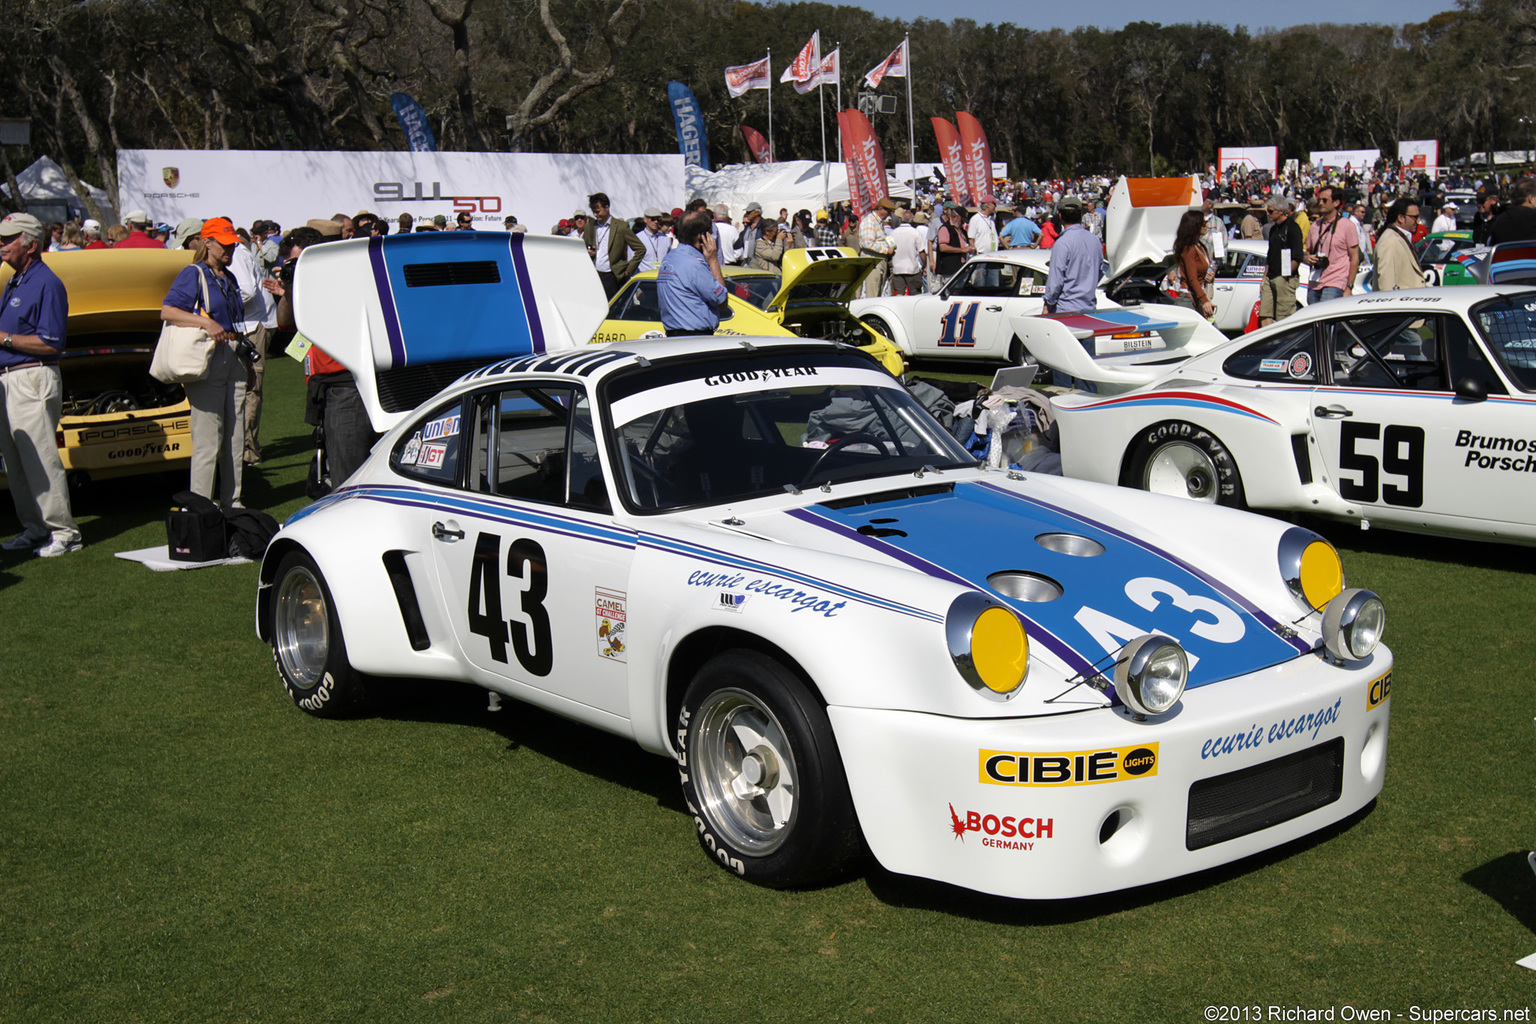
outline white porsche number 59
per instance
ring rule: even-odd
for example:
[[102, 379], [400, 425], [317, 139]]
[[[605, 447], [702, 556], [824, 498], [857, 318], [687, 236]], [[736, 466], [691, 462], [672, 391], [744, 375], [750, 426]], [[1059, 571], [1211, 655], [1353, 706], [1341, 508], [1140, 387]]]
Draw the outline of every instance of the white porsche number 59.
[[[376, 675], [466, 681], [623, 736], [676, 762], [693, 829], [710, 857], [732, 873], [776, 888], [815, 884], [848, 870], [867, 849], [885, 868], [1009, 897], [1060, 898], [1121, 889], [1219, 865], [1311, 833], [1368, 807], [1384, 785], [1392, 665], [1377, 597], [1346, 586], [1337, 552], [1316, 534], [1256, 516], [1057, 478], [986, 472], [867, 354], [828, 342], [791, 338], [670, 339], [585, 346], [606, 307], [579, 242], [479, 233], [333, 243], [306, 251], [299, 264], [298, 316], [303, 331], [353, 370], [382, 438], [356, 475], [288, 520], [263, 558], [255, 622], [295, 703], [320, 717], [358, 712]], [[451, 325], [425, 313], [453, 309]]]

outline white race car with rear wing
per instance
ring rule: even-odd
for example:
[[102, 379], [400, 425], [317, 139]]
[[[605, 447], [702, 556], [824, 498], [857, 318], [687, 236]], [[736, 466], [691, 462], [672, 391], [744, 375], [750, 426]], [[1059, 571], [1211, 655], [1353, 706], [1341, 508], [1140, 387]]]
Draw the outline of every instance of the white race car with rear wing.
[[1120, 393], [1054, 397], [1064, 474], [1232, 506], [1304, 512], [1362, 526], [1536, 544], [1536, 515], [1529, 495], [1536, 470], [1536, 290], [1506, 285], [1397, 291], [1331, 300], [1162, 371], [1155, 381], [1133, 390], [1118, 389], [1110, 357], [1077, 369]]
[[[789, 337], [666, 339], [556, 351], [526, 324], [559, 316], [579, 338], [604, 317], [601, 295], [583, 320], [578, 293], [527, 287], [535, 261], [515, 259], [522, 236], [501, 236], [513, 277], [427, 270], [433, 250], [375, 238], [309, 249], [299, 264], [298, 325], [359, 376], [399, 367], [389, 322], [410, 323], [393, 281], [438, 281], [444, 308], [489, 308], [498, 287], [537, 297], [500, 341], [526, 349], [468, 373], [406, 414], [371, 409], [392, 423], [366, 463], [340, 489], [291, 517], [262, 562], [255, 621], [297, 706], [322, 717], [357, 711], [379, 675], [466, 681], [625, 737], [676, 762], [691, 833], [722, 868], [768, 886], [804, 886], [838, 876], [867, 849], [888, 869], [1010, 897], [1059, 898], [1123, 889], [1227, 863], [1325, 828], [1370, 805], [1384, 786], [1392, 669], [1379, 598], [1345, 586], [1338, 553], [1315, 533], [1260, 517], [1051, 477], [983, 471], [890, 375], [857, 349]], [[442, 329], [421, 344], [403, 337], [406, 372], [480, 356], [479, 341]], [[331, 291], [309, 291], [305, 265], [331, 265]], [[339, 268], [349, 261], [361, 279], [346, 286]]]

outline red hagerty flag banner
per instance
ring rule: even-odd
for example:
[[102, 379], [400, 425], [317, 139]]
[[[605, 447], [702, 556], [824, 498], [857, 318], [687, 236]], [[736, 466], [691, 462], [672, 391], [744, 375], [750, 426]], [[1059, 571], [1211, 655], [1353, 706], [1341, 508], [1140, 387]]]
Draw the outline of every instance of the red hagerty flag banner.
[[956, 112], [956, 120], [963, 149], [964, 175], [974, 203], [979, 203], [982, 196], [991, 193], [993, 185], [991, 166], [990, 151], [985, 134], [976, 119], [968, 113]]
[[819, 31], [818, 29], [793, 61], [781, 75], [780, 82], [808, 82], [821, 66]]
[[842, 133], [844, 156], [849, 178], [850, 197], [856, 215], [861, 216], [876, 207], [880, 200], [887, 198], [887, 190], [883, 152], [868, 118], [856, 110], [847, 110], [838, 115]]
[[835, 49], [822, 60], [818, 71], [807, 80], [803, 82], [796, 82], [794, 86], [797, 92], [803, 94], [820, 85], [828, 85], [837, 87], [840, 76], [840, 49]]
[[771, 84], [769, 76], [769, 59], [766, 57], [760, 61], [749, 64], [725, 68], [725, 78], [728, 91], [731, 97], [739, 97], [747, 91], [758, 89], [769, 89]]
[[935, 132], [947, 181], [946, 185], [950, 198], [964, 205], [969, 205], [973, 202], [965, 174], [963, 156], [963, 144], [959, 133], [953, 124], [944, 118], [932, 117], [931, 121]]
[[749, 126], [741, 125], [740, 130], [757, 163], [772, 163], [769, 144], [762, 134]]
[[879, 65], [867, 73], [864, 80], [870, 88], [877, 88], [884, 77], [906, 77], [908, 64], [907, 49], [907, 41], [905, 41]]

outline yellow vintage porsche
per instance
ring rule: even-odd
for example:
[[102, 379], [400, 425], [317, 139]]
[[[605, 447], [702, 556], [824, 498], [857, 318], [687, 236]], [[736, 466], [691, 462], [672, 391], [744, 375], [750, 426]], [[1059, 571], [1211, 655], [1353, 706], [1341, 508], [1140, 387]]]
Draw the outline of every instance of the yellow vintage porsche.
[[[782, 260], [783, 277], [768, 271], [738, 267], [723, 267], [729, 296], [716, 335], [789, 336], [824, 339], [855, 345], [874, 357], [887, 371], [900, 378], [906, 366], [898, 346], [851, 315], [847, 303], [857, 296], [857, 288], [880, 261], [870, 257], [861, 257], [846, 247], [787, 249]], [[591, 340], [593, 344], [665, 337], [657, 296], [657, 272], [647, 271], [635, 274], [611, 300], [608, 316]]]
[[[44, 262], [65, 284], [69, 302], [66, 344], [60, 362], [63, 391], [63, 411], [58, 434], [63, 467], [74, 482], [183, 469], [189, 465], [191, 447], [189, 407], [181, 386], [161, 383], [147, 373], [161, 327], [160, 310], [174, 277], [193, 258], [190, 250], [108, 249], [44, 254]], [[0, 266], [0, 287], [9, 279], [11, 268]]]

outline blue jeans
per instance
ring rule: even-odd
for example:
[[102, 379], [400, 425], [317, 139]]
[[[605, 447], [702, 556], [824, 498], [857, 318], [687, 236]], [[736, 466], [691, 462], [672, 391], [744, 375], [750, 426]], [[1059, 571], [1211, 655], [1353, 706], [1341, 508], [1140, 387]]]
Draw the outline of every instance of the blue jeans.
[[1336, 287], [1325, 287], [1321, 288], [1310, 288], [1308, 298], [1310, 304], [1314, 304], [1332, 299], [1336, 299], [1343, 296], [1343, 289]]

